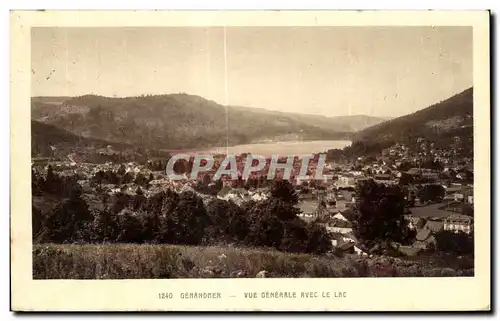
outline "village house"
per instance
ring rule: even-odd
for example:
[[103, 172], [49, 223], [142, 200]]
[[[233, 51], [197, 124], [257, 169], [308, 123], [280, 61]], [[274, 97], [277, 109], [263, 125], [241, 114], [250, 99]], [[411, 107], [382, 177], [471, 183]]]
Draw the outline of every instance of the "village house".
[[418, 168], [412, 168], [407, 171], [407, 174], [414, 176], [420, 176], [421, 174], [421, 170]]
[[336, 249], [337, 249], [343, 253], [350, 253], [350, 254], [354, 253], [354, 243], [350, 242], [339, 242], [338, 244], [337, 242]]
[[412, 245], [413, 247], [423, 249], [423, 250], [431, 248], [435, 248], [436, 244], [436, 240], [431, 229], [421, 229], [417, 232], [416, 239]]
[[229, 200], [230, 196], [228, 195], [231, 193], [232, 189], [230, 186], [223, 186], [219, 191], [217, 194], [217, 198], [223, 200]]
[[387, 174], [378, 174], [374, 176], [374, 181], [380, 184], [393, 184], [397, 183], [395, 181], [391, 179], [391, 175]]
[[49, 163], [51, 159], [48, 157], [33, 157], [31, 163], [32, 165], [36, 165], [40, 166], [49, 164]]
[[298, 176], [295, 177], [296, 183], [298, 185], [305, 184], [303, 183], [309, 184], [313, 181], [315, 181], [315, 178], [310, 176], [311, 177], [303, 178], [302, 178]]
[[269, 196], [267, 192], [262, 190], [257, 190], [253, 191], [249, 191], [249, 195], [252, 200], [257, 201], [261, 201], [266, 200]]
[[318, 209], [318, 202], [310, 200], [304, 200], [299, 203], [299, 208], [301, 212], [298, 216], [307, 221], [316, 218]]
[[341, 233], [330, 233], [331, 237], [331, 243], [333, 247], [336, 247], [340, 244], [342, 244], [348, 241], [344, 241], [344, 238]]
[[436, 172], [431, 171], [429, 170], [425, 170], [427, 171], [423, 171], [421, 175], [422, 177], [423, 178], [430, 181], [437, 181], [439, 178], [439, 174]]
[[336, 220], [346, 221], [346, 222], [348, 221], [347, 218], [346, 218], [342, 215], [343, 214], [339, 212], [332, 216], [332, 218]]
[[242, 188], [232, 188], [228, 186], [225, 186], [221, 188], [222, 189], [218, 192], [217, 197], [219, 199], [228, 201], [230, 200], [237, 203], [240, 203], [244, 201], [249, 199], [251, 197], [249, 193], [246, 189]]
[[444, 225], [443, 221], [437, 218], [429, 218], [425, 224], [423, 228], [424, 229], [431, 231], [434, 235], [435, 234], [443, 230], [444, 226]]
[[329, 211], [339, 212], [340, 211], [341, 212], [345, 210], [351, 206], [355, 202], [354, 193], [349, 191], [341, 190], [340, 190], [335, 197], [335, 201], [336, 202], [328, 204], [327, 202], [327, 207]]
[[457, 185], [453, 186], [452, 186], [445, 189], [445, 195], [444, 199], [447, 200], [451, 200], [464, 202], [468, 202], [469, 204], [473, 204], [473, 192], [472, 188], [460, 185], [456, 186]]
[[332, 238], [331, 243], [333, 247], [340, 251], [344, 253], [349, 253], [365, 256], [369, 255], [364, 251], [362, 250], [358, 243], [358, 241], [352, 233], [343, 234], [338, 232], [332, 232]]
[[169, 185], [170, 181], [169, 179], [163, 178], [164, 179], [160, 179], [152, 180], [148, 183], [152, 186], [164, 186]]
[[336, 206], [337, 201], [335, 192], [336, 191], [331, 189], [326, 191], [326, 195], [324, 199], [324, 200], [326, 203], [327, 207], [332, 207]]
[[109, 145], [105, 148], [101, 148], [96, 150], [97, 154], [98, 154], [101, 156], [108, 156], [119, 155], [119, 151], [115, 150], [112, 146]]
[[332, 218], [325, 223], [323, 224], [327, 230], [329, 232], [345, 234], [353, 232], [352, 226], [351, 222], [344, 220], [338, 219], [334, 219]]
[[408, 223], [408, 228], [410, 228], [412, 230], [422, 229], [424, 226], [426, 222], [424, 218], [420, 217], [416, 217], [411, 215], [406, 215], [404, 216]]
[[462, 192], [463, 197], [463, 201], [469, 203], [469, 204], [473, 204], [473, 188], [466, 186]]
[[415, 256], [419, 254], [422, 250], [421, 248], [410, 246], [399, 246], [398, 249], [398, 251], [402, 254], [406, 256]]
[[337, 186], [354, 186], [356, 182], [356, 179], [352, 176], [342, 175], [344, 176], [339, 176], [337, 184]]
[[456, 233], [461, 232], [468, 234], [472, 233], [473, 227], [473, 222], [471, 217], [469, 216], [458, 214], [452, 214], [444, 219], [444, 224], [443, 226], [444, 230], [448, 231], [452, 231]]
[[81, 186], [81, 187], [84, 191], [88, 191], [92, 188], [90, 180], [80, 180], [76, 182]]
[[451, 200], [458, 201], [462, 199], [463, 197], [462, 192], [461, 194], [462, 188], [462, 186], [451, 186], [446, 188], [445, 189], [445, 195], [443, 199], [446, 200]]
[[389, 172], [387, 171], [391, 171], [389, 170], [391, 169], [385, 166], [381, 166], [383, 167], [379, 167], [372, 169], [372, 174], [377, 175], [383, 175]]
[[350, 171], [350, 175], [351, 174], [356, 177], [362, 176], [364, 174], [363, 171], [353, 170], [355, 171]]
[[320, 202], [323, 201], [325, 201], [327, 197], [327, 193], [328, 194], [326, 190], [325, 190], [318, 189], [313, 191], [313, 195], [315, 195], [317, 200]]

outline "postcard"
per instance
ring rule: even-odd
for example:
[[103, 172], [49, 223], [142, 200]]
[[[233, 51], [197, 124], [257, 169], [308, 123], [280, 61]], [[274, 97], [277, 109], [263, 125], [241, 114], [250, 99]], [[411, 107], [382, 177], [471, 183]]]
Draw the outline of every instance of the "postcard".
[[11, 311], [489, 311], [490, 307], [490, 56], [489, 11], [11, 11]]

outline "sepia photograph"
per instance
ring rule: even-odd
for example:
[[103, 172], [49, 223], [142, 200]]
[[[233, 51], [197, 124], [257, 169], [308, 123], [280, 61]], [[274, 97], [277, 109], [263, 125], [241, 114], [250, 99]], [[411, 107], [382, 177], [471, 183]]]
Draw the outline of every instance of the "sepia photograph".
[[[489, 68], [479, 68], [474, 54], [475, 42], [483, 38], [488, 49], [488, 13], [482, 15], [469, 13], [486, 25], [486, 37], [476, 39], [473, 23], [340, 25], [292, 23], [285, 25], [204, 24], [188, 25], [35, 25], [25, 29], [29, 62], [23, 75], [29, 90], [22, 92], [23, 102], [29, 104], [22, 113], [29, 135], [21, 149], [31, 162], [31, 179], [23, 183], [26, 214], [23, 241], [28, 249], [32, 281], [134, 280], [209, 279], [282, 279], [327, 282], [376, 279], [385, 280], [475, 280], [478, 276], [478, 255], [489, 261], [489, 157], [478, 166], [478, 142], [489, 156]], [[178, 292], [167, 286], [152, 295], [157, 301], [188, 300], [221, 301], [225, 296], [251, 299], [287, 300], [289, 306], [296, 300], [348, 300], [348, 288], [328, 287], [328, 291], [271, 289], [225, 293], [222, 289], [183, 290], [177, 282]], [[487, 119], [485, 137], [477, 135], [478, 118]], [[486, 69], [482, 81], [474, 72]], [[486, 238], [478, 247], [478, 233]], [[489, 279], [489, 263], [482, 270]]]

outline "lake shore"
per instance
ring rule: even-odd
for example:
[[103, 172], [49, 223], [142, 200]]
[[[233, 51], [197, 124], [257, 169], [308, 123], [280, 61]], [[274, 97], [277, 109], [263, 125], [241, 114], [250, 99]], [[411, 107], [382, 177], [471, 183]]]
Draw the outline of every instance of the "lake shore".
[[276, 154], [281, 155], [300, 155], [325, 152], [336, 148], [341, 149], [352, 144], [352, 142], [347, 140], [338, 140], [332, 141], [316, 140], [314, 141], [282, 141], [263, 143], [258, 143], [235, 145], [226, 147], [224, 146], [211, 147], [204, 149], [169, 150], [170, 153], [199, 154], [230, 154], [237, 155], [245, 153], [267, 156]]

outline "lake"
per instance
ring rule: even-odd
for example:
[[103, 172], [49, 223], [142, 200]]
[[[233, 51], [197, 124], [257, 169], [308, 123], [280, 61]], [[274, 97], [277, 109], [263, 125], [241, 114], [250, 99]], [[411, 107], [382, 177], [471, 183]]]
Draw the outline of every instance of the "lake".
[[[237, 145], [228, 147], [228, 153], [231, 154], [236, 155], [244, 153], [251, 153], [257, 155], [268, 156], [273, 154], [284, 155], [298, 155], [316, 153], [325, 152], [330, 149], [341, 149], [347, 146], [351, 145], [351, 141], [286, 141], [284, 142], [262, 143]], [[226, 147], [216, 147], [206, 150], [199, 150], [195, 153], [226, 154]]]

